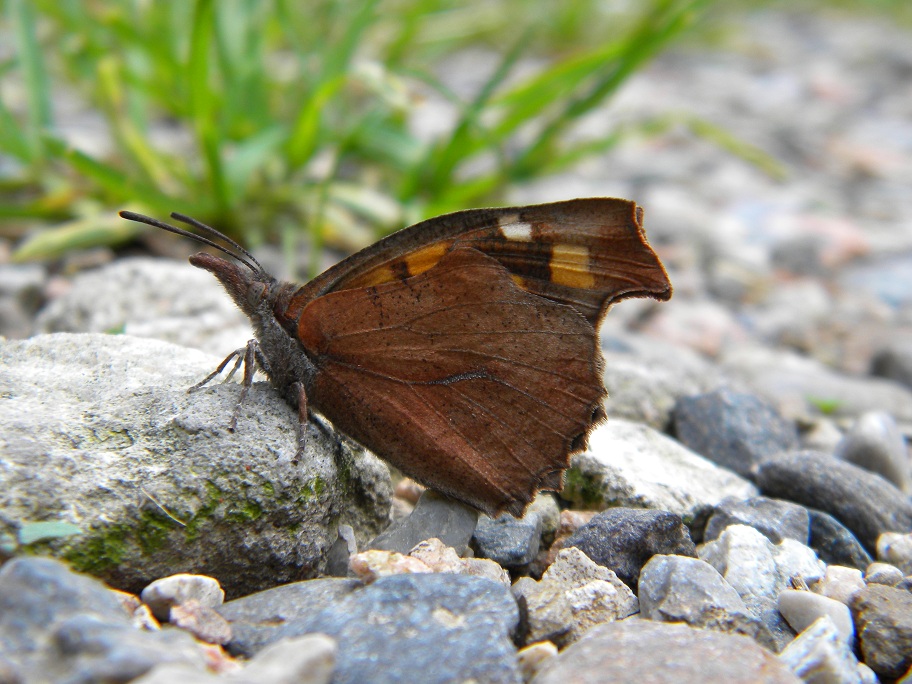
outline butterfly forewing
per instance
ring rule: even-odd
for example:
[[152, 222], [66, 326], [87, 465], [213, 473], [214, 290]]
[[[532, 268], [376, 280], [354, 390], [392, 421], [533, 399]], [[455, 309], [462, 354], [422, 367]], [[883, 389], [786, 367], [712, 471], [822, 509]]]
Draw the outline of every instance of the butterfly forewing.
[[[458, 246], [470, 246], [494, 258], [508, 270], [522, 289], [574, 307], [594, 325], [612, 302], [631, 296], [648, 296], [659, 299], [669, 299], [671, 287], [661, 263], [646, 241], [641, 225], [642, 211], [631, 201], [607, 198], [592, 198], [525, 207], [469, 210], [434, 218], [398, 232], [342, 262], [301, 288], [295, 299], [299, 307], [314, 298], [335, 291], [374, 286], [419, 275], [433, 267], [445, 253]], [[294, 319], [301, 311], [297, 309], [288, 312]]]
[[574, 309], [531, 294], [518, 287], [504, 266], [473, 248], [456, 248], [446, 253], [422, 274], [370, 287], [340, 290], [318, 298], [304, 307], [298, 321], [298, 337], [319, 371], [308, 399], [339, 428], [418, 481], [493, 514], [505, 510], [519, 514], [540, 487], [558, 487], [570, 453], [585, 439], [604, 397], [597, 339], [586, 320]]

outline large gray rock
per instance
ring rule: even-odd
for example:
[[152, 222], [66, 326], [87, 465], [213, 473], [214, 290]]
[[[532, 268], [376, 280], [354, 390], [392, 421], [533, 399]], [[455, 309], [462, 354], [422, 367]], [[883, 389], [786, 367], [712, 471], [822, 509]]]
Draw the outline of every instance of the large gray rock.
[[64, 521], [80, 526], [82, 534], [31, 545], [33, 551], [65, 558], [77, 569], [88, 572], [118, 587], [138, 592], [151, 580], [183, 571], [216, 577], [231, 596], [318, 574], [340, 524], [350, 524], [362, 540], [372, 537], [387, 522], [391, 495], [388, 471], [376, 458], [337, 440], [328, 429], [309, 424], [303, 453], [297, 454], [296, 414], [267, 384], [256, 384], [242, 405], [236, 433], [227, 430], [241, 388], [236, 384], [215, 385], [188, 395], [187, 388], [207, 374], [219, 360], [201, 353], [154, 340], [92, 334], [55, 334], [0, 345], [0, 533], [15, 535], [25, 522]]
[[71, 572], [63, 563], [47, 558], [23, 557], [9, 561], [0, 570], [0, 673], [4, 674], [3, 682], [127, 682], [160, 664], [169, 663], [203, 668], [206, 658], [204, 652], [187, 632], [179, 630], [144, 631], [133, 625], [129, 613], [115, 593], [94, 579]]
[[582, 509], [598, 509], [619, 506], [659, 509], [673, 512], [681, 516], [687, 524], [703, 519], [715, 505], [728, 496], [745, 499], [757, 494], [757, 489], [748, 481], [726, 469], [719, 467], [647, 425], [611, 418], [590, 435], [588, 450], [572, 457], [562, 497]]

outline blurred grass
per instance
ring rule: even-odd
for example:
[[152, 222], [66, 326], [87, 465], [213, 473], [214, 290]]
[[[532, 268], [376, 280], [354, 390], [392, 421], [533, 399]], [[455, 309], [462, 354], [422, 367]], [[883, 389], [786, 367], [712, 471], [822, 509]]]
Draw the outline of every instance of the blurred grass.
[[[112, 210], [127, 206], [161, 216], [175, 209], [195, 216], [248, 243], [275, 238], [288, 245], [305, 226], [317, 244], [328, 238], [365, 242], [356, 228], [368, 224], [381, 233], [425, 216], [494, 201], [508, 184], [555, 172], [589, 154], [603, 154], [606, 144], [570, 147], [562, 141], [574, 122], [610, 97], [627, 78], [689, 26], [711, 0], [650, 0], [631, 14], [594, 2], [545, 6], [536, 14], [517, 2], [460, 3], [450, 0], [323, 0], [303, 4], [288, 0], [216, 2], [146, 3], [129, 0], [5, 0], [1, 35], [8, 35], [13, 48], [0, 63], [0, 151], [7, 161], [0, 176], [0, 217], [3, 236], [18, 238], [37, 222], [57, 224], [20, 243], [16, 259], [48, 257], [91, 244], [113, 244], [134, 237], [136, 229], [110, 219]], [[470, 95], [453, 93], [433, 69], [447, 56], [472, 45], [485, 47], [489, 73]], [[409, 121], [424, 91], [451, 101], [456, 119], [432, 137], [417, 135]], [[514, 74], [520, 59], [536, 59], [542, 66], [520, 80]]]
[[[518, 0], [459, 2], [452, 0], [263, 0], [144, 2], [133, 0], [1, 0], [0, 47], [0, 236], [20, 241], [14, 259], [48, 258], [90, 245], [115, 244], [132, 239], [140, 229], [113, 218], [115, 209], [129, 208], [162, 217], [174, 209], [214, 225], [249, 245], [269, 239], [291, 246], [305, 230], [317, 248], [327, 239], [358, 246], [379, 234], [431, 215], [496, 202], [507, 186], [563, 170], [590, 155], [605, 154], [626, 133], [620, 129], [599, 140], [568, 143], [575, 122], [604, 103], [641, 67], [694, 24], [714, 0], [653, 0], [635, 4], [589, 1], [535, 4], [535, 13]], [[459, 74], [456, 81], [472, 80], [474, 88], [451, 89], [452, 78], [438, 77], [449, 57], [469, 47], [481, 48], [481, 74]], [[432, 135], [417, 133], [411, 117], [431, 96], [450, 102], [455, 115]], [[692, 121], [692, 131], [708, 135], [738, 153], [746, 152], [720, 131]]]

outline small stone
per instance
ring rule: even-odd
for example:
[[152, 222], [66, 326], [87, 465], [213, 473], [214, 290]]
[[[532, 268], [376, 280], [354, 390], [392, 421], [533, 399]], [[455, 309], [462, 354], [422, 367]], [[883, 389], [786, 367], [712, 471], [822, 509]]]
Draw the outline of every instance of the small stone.
[[853, 595], [850, 608], [857, 624], [860, 644], [865, 663], [883, 678], [900, 678], [912, 665], [912, 593], [892, 587], [881, 585], [870, 585]]
[[761, 622], [751, 614], [738, 594], [711, 565], [701, 560], [689, 557], [657, 554], [644, 566], [640, 577], [638, 595], [642, 617], [652, 620], [674, 622], [684, 622], [692, 626], [730, 633], [736, 633], [749, 636], [770, 647], [773, 643], [772, 637]]
[[755, 395], [721, 389], [709, 393], [679, 399], [674, 411], [675, 434], [683, 444], [704, 457], [744, 477], [752, 478], [758, 464], [795, 448], [799, 444], [796, 424], [783, 418], [773, 406]]
[[154, 616], [161, 621], [167, 621], [171, 608], [192, 599], [197, 601], [200, 605], [211, 608], [219, 606], [224, 602], [224, 592], [216, 579], [207, 576], [187, 574], [178, 574], [156, 580], [147, 586], [141, 593], [141, 598], [150, 608]]
[[777, 657], [805, 682], [816, 684], [859, 684], [858, 662], [848, 644], [831, 619], [827, 616], [822, 616], [815, 621], [800, 634]]
[[406, 554], [420, 542], [432, 538], [440, 539], [446, 546], [455, 548], [459, 555], [465, 554], [477, 523], [479, 513], [475, 509], [447, 497], [442, 496], [430, 490], [426, 490], [422, 493], [414, 510], [406, 517], [396, 522], [366, 545], [367, 549], [387, 550]]
[[866, 586], [861, 571], [855, 568], [851, 568], [835, 565], [828, 565], [824, 577], [812, 587], [814, 592], [848, 605], [853, 594]]
[[851, 643], [855, 633], [851, 614], [848, 607], [843, 603], [809, 591], [787, 589], [779, 594], [779, 610], [795, 631], [800, 633], [806, 629], [820, 617], [828, 616], [847, 643]]
[[624, 618], [638, 611], [638, 604], [635, 594], [610, 570], [597, 564], [575, 547], [561, 550], [554, 562], [544, 574], [539, 583], [529, 578], [521, 578], [513, 586], [512, 590], [515, 597], [523, 602], [526, 608], [526, 625], [525, 642], [551, 640], [560, 645], [571, 643], [596, 624]]
[[579, 528], [567, 541], [565, 547], [575, 546], [597, 563], [614, 571], [620, 579], [635, 591], [640, 572], [644, 564], [656, 554], [696, 555], [696, 549], [680, 516], [666, 511], [626, 508], [614, 508], [599, 513], [588, 523]]
[[[258, 653], [237, 675], [238, 679], [243, 678], [244, 682], [259, 682], [271, 684], [327, 684], [331, 681], [337, 656], [337, 645], [335, 640], [325, 634], [308, 634], [302, 636], [284, 639], [268, 646]], [[224, 684], [231, 684], [231, 676]]]
[[324, 574], [328, 576], [343, 577], [347, 576], [351, 556], [357, 553], [357, 544], [353, 528], [349, 525], [341, 524], [338, 530], [338, 537], [326, 554], [326, 563]]
[[474, 547], [478, 556], [492, 560], [507, 568], [521, 568], [532, 562], [538, 554], [542, 529], [542, 519], [538, 513], [531, 511], [522, 518], [516, 518], [508, 513], [493, 519], [485, 515], [480, 516], [474, 534]]
[[881, 535], [877, 542], [877, 552], [878, 560], [889, 563], [895, 566], [906, 575], [912, 574], [912, 534], [901, 534], [889, 532]]
[[807, 545], [809, 537], [809, 515], [807, 509], [791, 502], [763, 497], [754, 497], [744, 500], [739, 500], [729, 497], [724, 499], [715, 507], [704, 532], [704, 541], [709, 541], [718, 537], [728, 525], [739, 524], [751, 526], [759, 531], [775, 544], [781, 542], [783, 538], [790, 538]]
[[845, 436], [837, 445], [834, 456], [881, 475], [907, 494], [912, 493], [912, 465], [904, 439], [893, 417], [888, 413], [877, 411], [862, 414], [855, 422]]
[[223, 645], [231, 641], [232, 634], [230, 624], [217, 612], [211, 608], [203, 605], [196, 599], [188, 599], [171, 607], [169, 619], [169, 623], [191, 633], [198, 639], [207, 643]]
[[543, 666], [545, 663], [558, 654], [558, 650], [556, 645], [549, 641], [538, 641], [518, 650], [517, 657], [523, 681], [527, 682], [531, 680]]
[[352, 575], [368, 585], [382, 577], [405, 574], [428, 573], [434, 572], [428, 565], [415, 558], [391, 551], [373, 549], [353, 555], [350, 559], [349, 565]]
[[686, 682], [690, 684], [715, 684], [722, 681], [728, 684], [800, 684], [800, 680], [770, 652], [747, 637], [693, 628], [684, 624], [673, 624], [633, 618], [597, 626], [544, 665], [530, 684], [566, 684], [570, 682], [616, 682], [620, 683], [653, 682]]
[[404, 500], [413, 505], [417, 505], [420, 498], [426, 489], [424, 486], [407, 477], [405, 477], [397, 483], [394, 489], [394, 496]]
[[821, 561], [830, 564], [842, 565], [863, 570], [874, 560], [851, 531], [832, 516], [824, 512], [808, 508], [810, 517], [810, 546], [814, 549]]
[[485, 577], [509, 587], [510, 583], [509, 573], [497, 563], [488, 559], [480, 558], [460, 558], [452, 547], [446, 547], [441, 540], [433, 538], [417, 544], [410, 552], [408, 556], [418, 559], [429, 567], [434, 572], [444, 572], [469, 575], [479, 577]]
[[892, 379], [907, 387], [912, 389], [912, 345], [906, 344], [893, 344], [878, 352], [872, 359], [872, 375]]
[[891, 564], [880, 562], [873, 562], [866, 568], [864, 577], [866, 584], [877, 584], [889, 586], [896, 586], [899, 582], [903, 580], [903, 574], [901, 570]]
[[311, 625], [312, 617], [355, 591], [362, 589], [363, 585], [355, 579], [323, 578], [290, 583], [252, 594], [225, 603], [217, 611], [230, 622], [233, 634], [228, 650], [234, 655], [251, 658], [271, 643], [320, 630]]

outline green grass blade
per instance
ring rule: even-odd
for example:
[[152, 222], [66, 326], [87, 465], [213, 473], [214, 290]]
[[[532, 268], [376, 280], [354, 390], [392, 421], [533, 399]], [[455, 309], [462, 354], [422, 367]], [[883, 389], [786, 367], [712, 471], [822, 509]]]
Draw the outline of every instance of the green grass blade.
[[142, 226], [133, 222], [123, 220], [113, 213], [103, 217], [99, 216], [75, 220], [38, 232], [18, 246], [12, 255], [12, 261], [17, 262], [57, 258], [75, 250], [120, 244], [133, 239], [143, 231]]
[[26, 132], [28, 143], [34, 151], [32, 157], [41, 156], [41, 135], [52, 123], [52, 113], [50, 88], [41, 47], [37, 39], [36, 20], [32, 5], [28, 0], [8, 0], [8, 8], [17, 46], [18, 62], [23, 74], [23, 81], [26, 89], [28, 108]]

